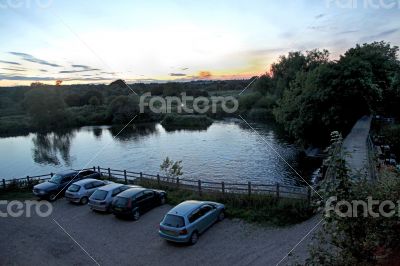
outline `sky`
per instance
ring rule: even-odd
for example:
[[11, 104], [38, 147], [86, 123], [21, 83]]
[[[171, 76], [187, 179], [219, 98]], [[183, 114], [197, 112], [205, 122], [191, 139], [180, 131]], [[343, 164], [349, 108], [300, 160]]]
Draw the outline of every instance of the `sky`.
[[247, 1], [223, 0], [201, 1], [177, 0], [149, 1], [43, 0], [0, 0], [0, 86], [28, 85], [36, 81], [52, 84], [61, 79], [63, 84], [86, 83], [107, 83], [120, 78], [130, 82], [151, 82], [180, 81], [204, 79], [244, 79], [267, 72], [272, 62], [291, 51], [305, 51], [317, 48], [330, 50], [332, 60], [358, 43], [386, 40], [393, 45], [400, 45], [400, 0], [279, 0]]

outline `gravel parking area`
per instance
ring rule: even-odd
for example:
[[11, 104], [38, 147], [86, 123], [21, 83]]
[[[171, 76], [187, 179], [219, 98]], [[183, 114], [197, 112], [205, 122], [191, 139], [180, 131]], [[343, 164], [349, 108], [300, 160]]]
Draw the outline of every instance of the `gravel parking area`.
[[[317, 216], [301, 224], [285, 228], [267, 228], [249, 224], [236, 220], [226, 219], [222, 222], [216, 224], [203, 234], [197, 244], [193, 246], [167, 243], [158, 236], [158, 224], [162, 217], [172, 206], [166, 205], [157, 208], [143, 215], [139, 221], [129, 221], [117, 219], [111, 214], [93, 213], [88, 206], [80, 206], [68, 203], [62, 199], [55, 203], [52, 215], [46, 218], [35, 217], [27, 218], [0, 218], [1, 237], [0, 242], [0, 265], [94, 265], [98, 264], [103, 265], [276, 265], [321, 219]], [[307, 256], [307, 245], [311, 240], [311, 233], [296, 249], [295, 253], [301, 260]], [[280, 265], [286, 265], [289, 260], [285, 259]], [[5, 206], [1, 206], [0, 210], [4, 211]]]

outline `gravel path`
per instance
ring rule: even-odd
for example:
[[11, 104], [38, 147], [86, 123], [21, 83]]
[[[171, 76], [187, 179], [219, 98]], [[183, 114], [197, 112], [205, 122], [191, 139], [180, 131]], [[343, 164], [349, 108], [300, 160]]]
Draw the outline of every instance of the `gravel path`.
[[[115, 218], [113, 214], [101, 214], [92, 212], [87, 206], [79, 206], [67, 203], [62, 199], [54, 204], [54, 210], [52, 216], [45, 218], [36, 217], [28, 218], [0, 218], [1, 237], [0, 242], [0, 265], [96, 265], [96, 261], [101, 265], [275, 265], [283, 259], [286, 255], [320, 220], [319, 216], [297, 225], [285, 228], [267, 228], [249, 224], [236, 220], [226, 219], [222, 222], [216, 224], [201, 236], [199, 242], [193, 246], [172, 244], [162, 240], [157, 234], [159, 222], [163, 216], [172, 206], [166, 205], [159, 207], [143, 215], [139, 221], [126, 221]], [[311, 240], [311, 233], [302, 243], [297, 246], [295, 254], [302, 260], [307, 257], [307, 245]], [[287, 257], [280, 265], [289, 263]], [[0, 210], [4, 212], [6, 206], [1, 206]], [[75, 238], [76, 244], [70, 237]], [[60, 227], [64, 228], [65, 232]]]

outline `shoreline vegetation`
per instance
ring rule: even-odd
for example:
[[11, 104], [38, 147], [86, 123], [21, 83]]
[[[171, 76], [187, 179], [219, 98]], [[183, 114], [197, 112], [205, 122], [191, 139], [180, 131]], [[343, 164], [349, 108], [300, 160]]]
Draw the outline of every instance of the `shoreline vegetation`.
[[[12, 135], [48, 131], [94, 125], [125, 125], [136, 115], [135, 124], [154, 122], [158, 122], [170, 130], [207, 128], [213, 120], [242, 115], [246, 120], [267, 123], [272, 120], [282, 128], [290, 141], [305, 147], [326, 147], [329, 143], [330, 133], [337, 130], [345, 136], [359, 117], [366, 114], [378, 114], [396, 118], [400, 118], [400, 110], [397, 105], [400, 101], [400, 64], [398, 58], [399, 48], [383, 41], [355, 46], [347, 51], [336, 60], [330, 59], [328, 50], [298, 51], [283, 55], [272, 65], [268, 73], [248, 80], [202, 80], [187, 82], [153, 83], [149, 84], [139, 83], [129, 85], [138, 95], [134, 95], [122, 80], [115, 81], [108, 85], [73, 85], [53, 86], [35, 82], [31, 86], [0, 88], [0, 135]], [[182, 92], [194, 97], [228, 96], [235, 97], [239, 102], [239, 108], [236, 113], [226, 114], [219, 104], [214, 112], [186, 114], [177, 112], [177, 105], [172, 105], [172, 114], [153, 113], [147, 106], [142, 113], [139, 108], [140, 96], [147, 92], [160, 97], [175, 96], [180, 97]], [[252, 85], [241, 94], [242, 90], [252, 81]], [[186, 104], [191, 107], [193, 101]]]

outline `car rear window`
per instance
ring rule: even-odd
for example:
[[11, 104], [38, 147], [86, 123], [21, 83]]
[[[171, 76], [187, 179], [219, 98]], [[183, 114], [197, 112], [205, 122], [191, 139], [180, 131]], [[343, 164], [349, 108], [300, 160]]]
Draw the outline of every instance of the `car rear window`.
[[113, 204], [118, 207], [125, 207], [128, 203], [129, 199], [124, 197], [116, 197], [114, 200]]
[[106, 197], [108, 193], [107, 191], [101, 190], [97, 189], [99, 190], [97, 190], [92, 194], [91, 198], [95, 200], [104, 200]]
[[81, 187], [79, 185], [73, 184], [67, 189], [67, 190], [71, 192], [78, 192], [79, 191]]
[[162, 223], [164, 225], [177, 228], [183, 227], [185, 225], [183, 217], [175, 215], [167, 214], [164, 219]]

